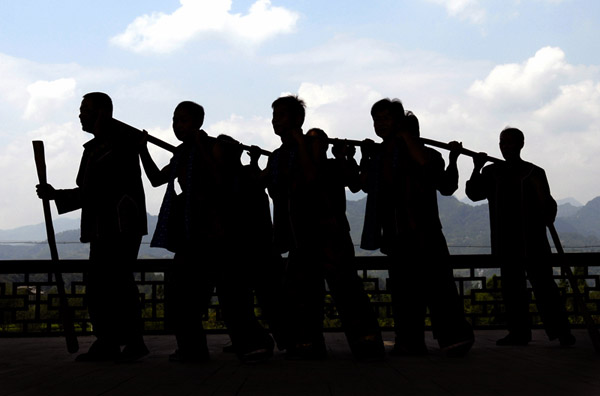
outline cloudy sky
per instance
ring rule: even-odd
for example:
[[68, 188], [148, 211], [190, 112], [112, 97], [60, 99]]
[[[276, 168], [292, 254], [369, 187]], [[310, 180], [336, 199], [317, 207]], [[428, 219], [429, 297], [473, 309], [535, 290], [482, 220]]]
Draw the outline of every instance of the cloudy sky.
[[[593, 0], [375, 0], [371, 1], [247, 0], [44, 1], [24, 0], [0, 2], [0, 230], [42, 222], [41, 206], [35, 195], [36, 176], [30, 140], [45, 141], [49, 181], [56, 187], [73, 188], [83, 143], [91, 137], [81, 131], [77, 115], [82, 94], [92, 91], [104, 91], [114, 99], [115, 117], [176, 144], [170, 126], [173, 108], [182, 100], [193, 100], [206, 107], [205, 129], [212, 134], [227, 133], [242, 141], [271, 150], [279, 145], [270, 127], [271, 101], [285, 93], [296, 93], [308, 103], [306, 127], [322, 127], [330, 136], [360, 139], [373, 136], [369, 107], [381, 97], [399, 97], [420, 119], [423, 136], [443, 141], [461, 140], [466, 148], [500, 156], [497, 146], [498, 134], [507, 125], [521, 128], [527, 137], [523, 157], [546, 169], [555, 199], [573, 197], [584, 203], [600, 194], [600, 138], [600, 2]], [[146, 186], [149, 212], [156, 215], [164, 190]], [[469, 158], [460, 157], [461, 186], [473, 167]], [[168, 153], [152, 149], [159, 166], [168, 162]], [[456, 194], [464, 197], [463, 187]]]

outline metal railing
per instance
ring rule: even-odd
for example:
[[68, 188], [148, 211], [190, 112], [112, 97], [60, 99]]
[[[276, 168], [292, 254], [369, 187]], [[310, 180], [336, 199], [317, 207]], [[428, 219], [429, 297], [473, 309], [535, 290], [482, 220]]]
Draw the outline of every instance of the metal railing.
[[[69, 304], [74, 313], [76, 331], [81, 335], [92, 333], [87, 312], [84, 279], [87, 260], [67, 260], [54, 263], [48, 260], [17, 260], [13, 261], [0, 261], [0, 337], [21, 336], [50, 336], [62, 334], [58, 309], [59, 301], [53, 277], [53, 272], [62, 272], [66, 282]], [[497, 262], [489, 255], [452, 255], [448, 259], [453, 269], [458, 291], [463, 299], [466, 316], [475, 329], [493, 329], [505, 327], [500, 289], [501, 279]], [[146, 334], [168, 334], [164, 286], [173, 260], [138, 260], [134, 272], [140, 295]], [[391, 264], [386, 256], [355, 257], [355, 265], [378, 315], [382, 329], [390, 330], [393, 325], [391, 299], [388, 289], [387, 267]], [[580, 289], [583, 293], [589, 310], [596, 321], [600, 324], [600, 253], [571, 253], [565, 255], [566, 260], [575, 270]], [[553, 254], [549, 262], [554, 268], [554, 276], [564, 298], [573, 327], [583, 327], [583, 321], [573, 300], [572, 292], [561, 273], [559, 257]], [[189, 314], [203, 314], [208, 332], [225, 332], [217, 299], [213, 298], [209, 308], [202, 309], [200, 301], [198, 311]], [[325, 328], [330, 331], [339, 331], [341, 325], [331, 296], [327, 295], [325, 299]], [[542, 327], [532, 300], [531, 309], [533, 327]], [[426, 283], [427, 279], [405, 279], [403, 281]]]

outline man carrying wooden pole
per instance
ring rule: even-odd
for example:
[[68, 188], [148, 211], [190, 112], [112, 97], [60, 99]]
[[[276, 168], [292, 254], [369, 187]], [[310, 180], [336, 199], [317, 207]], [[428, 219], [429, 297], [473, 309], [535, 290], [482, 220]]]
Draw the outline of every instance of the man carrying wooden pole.
[[[42, 180], [37, 187], [38, 196], [45, 200], [55, 200], [59, 214], [81, 209], [81, 242], [90, 242], [90, 263], [85, 276], [87, 304], [90, 317], [97, 340], [93, 343], [88, 352], [77, 356], [76, 361], [104, 361], [108, 360], [127, 361], [136, 360], [149, 353], [142, 338], [143, 325], [137, 287], [134, 281], [132, 266], [136, 260], [142, 236], [147, 233], [145, 201], [139, 162], [139, 144], [137, 139], [112, 124], [112, 101], [108, 95], [98, 92], [85, 94], [81, 104], [79, 117], [84, 131], [93, 134], [94, 138], [86, 143], [77, 178], [77, 188], [58, 191]], [[126, 345], [122, 352], [121, 345]]]
[[537, 305], [548, 336], [550, 340], [558, 339], [561, 346], [572, 346], [575, 342], [575, 338], [571, 333], [565, 307], [553, 278], [552, 268], [546, 261], [551, 252], [546, 233], [546, 226], [553, 223], [557, 210], [557, 205], [550, 193], [550, 189], [543, 169], [521, 159], [521, 151], [524, 146], [524, 134], [516, 128], [505, 128], [500, 135], [500, 149], [506, 161], [483, 167], [486, 161], [485, 155], [474, 157], [474, 169], [471, 177], [466, 186], [466, 194], [473, 202], [487, 199], [489, 203], [492, 253], [501, 268], [503, 297], [507, 317], [508, 335], [496, 342], [500, 346], [527, 345], [531, 340], [531, 321], [529, 311], [529, 302], [526, 280], [528, 278], [534, 290]]

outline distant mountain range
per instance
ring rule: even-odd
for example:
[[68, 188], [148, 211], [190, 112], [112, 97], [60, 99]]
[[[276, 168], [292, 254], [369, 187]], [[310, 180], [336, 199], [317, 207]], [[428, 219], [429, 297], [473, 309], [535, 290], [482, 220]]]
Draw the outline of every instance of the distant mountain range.
[[[476, 206], [464, 203], [453, 197], [445, 197], [438, 194], [438, 206], [444, 234], [452, 254], [490, 254], [490, 247], [489, 211], [487, 203]], [[577, 207], [572, 204], [576, 200], [570, 200], [566, 203], [559, 205], [555, 226], [561, 238], [563, 246], [567, 252], [582, 251], [600, 251], [600, 197], [596, 197], [585, 205]], [[347, 216], [350, 223], [353, 240], [358, 244], [361, 236], [366, 198], [356, 201], [347, 201]]]
[[[438, 199], [440, 215], [448, 245], [452, 254], [485, 254], [490, 252], [488, 204], [474, 206], [461, 202], [454, 197], [444, 197], [440, 195]], [[600, 251], [600, 197], [596, 197], [583, 206], [575, 206], [576, 201], [571, 200], [560, 205], [557, 219], [555, 225], [566, 251]], [[49, 251], [46, 243], [14, 243], [19, 242], [46, 241], [44, 223], [7, 230], [0, 230], [0, 260], [37, 259], [49, 259]], [[64, 259], [86, 259], [89, 253], [89, 245], [79, 243], [78, 220], [57, 218], [54, 222], [60, 257]], [[355, 201], [347, 200], [347, 216], [350, 223], [352, 237], [357, 247], [360, 241], [366, 198]], [[173, 256], [169, 251], [149, 247], [150, 236], [145, 236], [140, 251], [139, 258], [167, 258]], [[148, 224], [151, 236], [154, 231], [158, 216], [148, 215]], [[357, 254], [366, 255], [375, 254], [357, 248]]]

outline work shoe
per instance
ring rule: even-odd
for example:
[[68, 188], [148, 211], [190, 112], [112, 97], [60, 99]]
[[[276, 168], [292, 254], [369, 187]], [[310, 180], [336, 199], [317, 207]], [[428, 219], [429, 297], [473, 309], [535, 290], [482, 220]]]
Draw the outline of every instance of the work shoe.
[[115, 344], [110, 344], [104, 341], [100, 340], [96, 340], [89, 348], [88, 352], [80, 354], [75, 358], [75, 361], [80, 362], [92, 362], [113, 361], [119, 358], [120, 352], [120, 347]]
[[572, 346], [576, 343], [576, 339], [570, 332], [566, 334], [558, 337], [559, 341], [561, 347], [568, 347]]
[[396, 342], [393, 348], [390, 352], [390, 356], [424, 356], [428, 354], [428, 350], [424, 342], [421, 342], [413, 344], [401, 344]]
[[445, 354], [448, 357], [464, 357], [469, 351], [474, 343], [474, 338], [468, 338], [470, 339], [463, 340], [441, 348], [441, 352]]
[[145, 356], [149, 354], [149, 350], [143, 342], [139, 343], [131, 344], [126, 345], [122, 352], [116, 360], [119, 363], [128, 363], [136, 361]]
[[301, 343], [303, 344], [298, 344], [286, 350], [285, 358], [291, 360], [322, 360], [327, 358], [327, 351], [324, 343]]
[[208, 350], [204, 351], [190, 352], [183, 351], [177, 348], [173, 353], [169, 355], [169, 362], [188, 363], [196, 363], [210, 360]]
[[229, 342], [224, 345], [223, 344], [222, 351], [224, 353], [236, 353], [236, 349], [234, 345], [233, 345], [231, 341], [229, 341]]
[[351, 343], [351, 350], [355, 358], [360, 361], [366, 361], [383, 360], [385, 357], [385, 349], [381, 337], [377, 335], [367, 335], [369, 336], [364, 336], [357, 339]]
[[517, 335], [513, 333], [510, 333], [506, 336], [496, 341], [496, 346], [527, 346], [531, 339], [531, 335]]
[[253, 364], [260, 363], [266, 361], [273, 356], [273, 349], [265, 348], [261, 348], [245, 353], [239, 356], [240, 360], [245, 363], [249, 364]]

